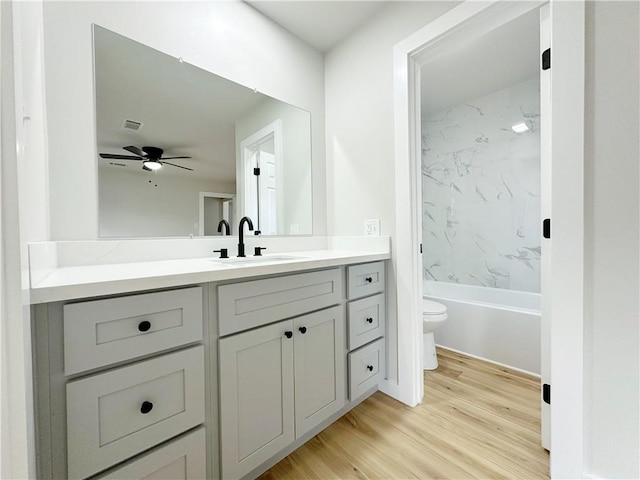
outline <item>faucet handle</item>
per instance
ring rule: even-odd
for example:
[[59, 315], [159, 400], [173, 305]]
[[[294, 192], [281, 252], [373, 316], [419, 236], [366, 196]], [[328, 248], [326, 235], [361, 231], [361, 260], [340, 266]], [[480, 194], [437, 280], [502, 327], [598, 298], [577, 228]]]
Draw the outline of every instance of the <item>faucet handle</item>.
[[266, 247], [254, 247], [254, 256], [262, 256], [261, 250], [266, 250]]
[[224, 259], [225, 258], [229, 258], [228, 255], [228, 249], [226, 248], [222, 248], [219, 250], [215, 250], [212, 252], [216, 253], [220, 253], [220, 258]]

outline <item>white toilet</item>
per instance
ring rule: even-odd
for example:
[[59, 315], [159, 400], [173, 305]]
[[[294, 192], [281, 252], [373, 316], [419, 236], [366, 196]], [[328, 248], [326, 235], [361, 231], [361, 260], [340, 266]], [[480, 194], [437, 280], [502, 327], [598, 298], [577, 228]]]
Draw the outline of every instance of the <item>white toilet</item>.
[[433, 331], [439, 326], [448, 318], [446, 306], [430, 300], [423, 299], [422, 304], [423, 333], [424, 345], [423, 368], [426, 370], [433, 370], [438, 367], [438, 363], [436, 353], [434, 336]]

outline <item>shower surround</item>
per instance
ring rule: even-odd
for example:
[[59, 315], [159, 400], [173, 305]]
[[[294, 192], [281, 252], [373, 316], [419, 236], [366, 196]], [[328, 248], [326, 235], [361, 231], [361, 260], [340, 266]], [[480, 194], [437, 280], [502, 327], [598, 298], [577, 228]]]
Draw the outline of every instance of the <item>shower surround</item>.
[[[423, 275], [425, 280], [474, 285], [540, 293], [540, 251], [541, 225], [540, 202], [540, 98], [539, 79], [535, 78], [429, 116], [422, 121], [422, 180], [423, 202]], [[530, 130], [520, 134], [513, 131], [511, 126], [524, 122]]]

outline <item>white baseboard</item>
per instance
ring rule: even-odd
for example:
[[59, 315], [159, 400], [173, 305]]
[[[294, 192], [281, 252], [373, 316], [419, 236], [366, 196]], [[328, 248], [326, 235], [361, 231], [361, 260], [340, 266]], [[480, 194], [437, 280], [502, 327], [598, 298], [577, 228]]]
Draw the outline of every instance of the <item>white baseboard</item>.
[[583, 472], [582, 478], [584, 479], [593, 480], [604, 480], [604, 478], [592, 473]]

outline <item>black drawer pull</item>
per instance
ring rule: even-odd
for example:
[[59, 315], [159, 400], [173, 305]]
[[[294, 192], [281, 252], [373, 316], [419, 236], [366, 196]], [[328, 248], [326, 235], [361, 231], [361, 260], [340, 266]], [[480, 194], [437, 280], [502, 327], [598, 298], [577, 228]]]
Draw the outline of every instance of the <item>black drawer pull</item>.
[[292, 338], [293, 334], [293, 332], [291, 331], [285, 331], [284, 333], [287, 339], [288, 338]]
[[307, 332], [307, 328], [303, 326], [304, 327], [300, 327], [299, 330], [302, 333], [300, 334], [305, 334]]
[[140, 332], [144, 332], [148, 331], [151, 327], [151, 323], [148, 321], [147, 320], [140, 322], [138, 325], [138, 329]]
[[153, 408], [153, 403], [148, 401], [144, 401], [141, 406], [140, 411], [142, 414], [146, 414], [150, 412]]
[[374, 367], [371, 365], [367, 365], [367, 368], [370, 372], [373, 371]]
[[372, 283], [373, 280], [372, 277], [366, 277], [365, 280], [368, 283]]
[[366, 322], [370, 324], [374, 323], [373, 322], [373, 318], [369, 317], [367, 319], [366, 317]]

